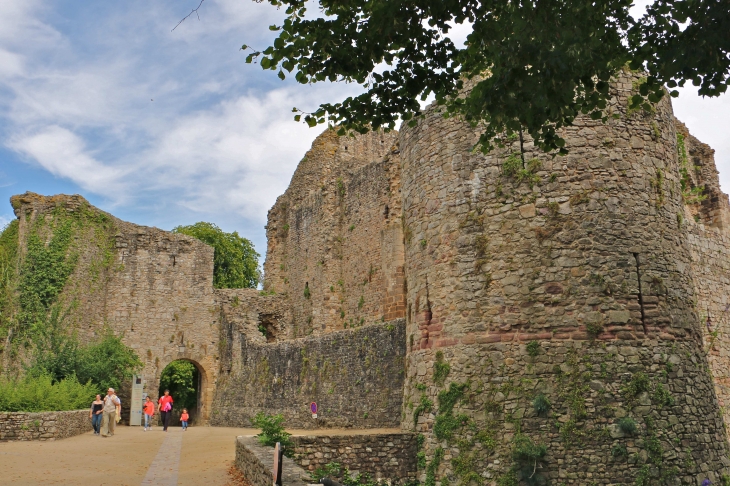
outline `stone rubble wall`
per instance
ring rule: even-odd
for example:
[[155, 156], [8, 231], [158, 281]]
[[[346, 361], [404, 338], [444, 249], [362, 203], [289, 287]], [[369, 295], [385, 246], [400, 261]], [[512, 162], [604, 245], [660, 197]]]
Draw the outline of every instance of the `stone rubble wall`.
[[82, 434], [92, 430], [91, 421], [89, 417], [89, 409], [85, 410], [44, 412], [40, 413], [20, 412], [0, 412], [0, 442], [37, 440], [42, 441], [52, 441]]
[[333, 462], [349, 469], [351, 475], [355, 476], [359, 473], [366, 473], [378, 480], [394, 480], [399, 481], [416, 479], [417, 473], [417, 444], [416, 435], [411, 433], [391, 434], [306, 436], [292, 436], [296, 462], [305, 469], [312, 472]]
[[[434, 407], [417, 414], [416, 431], [429, 436], [438, 422], [444, 423], [448, 417], [466, 416], [474, 420], [475, 427], [458, 427], [450, 440], [427, 441], [425, 450], [431, 453], [440, 446], [443, 450], [441, 477], [459, 478], [455, 464], [473, 461], [477, 472], [490, 484], [502, 476], [513, 461], [514, 437], [522, 432], [547, 449], [540, 472], [551, 484], [580, 485], [634, 485], [642, 467], [648, 463], [652, 476], [664, 474], [679, 484], [700, 484], [705, 477], [720, 485], [720, 474], [730, 468], [722, 419], [704, 355], [692, 342], [653, 340], [644, 340], [639, 347], [635, 341], [592, 342], [588, 341], [541, 341], [533, 357], [524, 343], [512, 342], [442, 348], [443, 361], [452, 367], [444, 386], [434, 384], [432, 367], [425, 366], [417, 354], [409, 355], [407, 381], [426, 385], [419, 393], [433, 401]], [[453, 383], [469, 383], [449, 416], [442, 415], [438, 395]], [[646, 388], [635, 395], [629, 392], [633, 379], [641, 373], [646, 376]], [[550, 410], [539, 415], [533, 405], [540, 394], [547, 398]], [[637, 428], [636, 433], [624, 433], [619, 426], [619, 420], [633, 418]], [[406, 420], [411, 423], [421, 399], [405, 403]], [[651, 444], [659, 446], [661, 452], [653, 457]], [[426, 481], [425, 470], [420, 470], [419, 481]], [[436, 350], [427, 350], [432, 357]]]
[[[240, 436], [236, 438], [235, 451], [235, 465], [243, 474], [250, 486], [271, 486], [273, 482], [273, 476], [274, 448], [261, 446], [255, 437], [245, 436]], [[290, 458], [284, 457], [282, 465], [282, 484], [288, 486], [303, 486], [307, 484], [308, 474]]]
[[708, 145], [703, 143], [691, 134], [683, 123], [675, 119], [675, 124], [678, 135], [682, 135], [685, 147], [685, 152], [687, 156], [686, 169], [689, 179], [687, 189], [701, 187], [704, 200], [699, 202], [686, 205], [687, 219], [692, 219], [707, 226], [726, 231], [730, 231], [730, 199], [720, 188], [719, 175], [714, 158], [714, 150]]
[[[282, 414], [285, 419], [284, 425], [291, 428], [372, 427], [397, 427], [400, 423], [404, 371], [405, 339], [403, 319], [389, 323], [369, 325], [356, 329], [336, 332], [325, 335], [267, 344], [254, 342], [243, 333], [234, 339], [225, 339], [229, 356], [224, 358], [224, 362], [239, 363], [219, 379], [210, 425], [225, 426], [250, 426], [252, 418], [261, 411], [271, 414]], [[309, 409], [311, 401], [319, 405], [318, 419], [313, 419]]]
[[93, 341], [107, 328], [122, 336], [123, 342], [135, 350], [145, 365], [141, 373], [145, 382], [145, 392], [157, 397], [161, 371], [172, 361], [183, 358], [194, 363], [201, 373], [201, 404], [194, 413], [205, 423], [209, 414], [219, 367], [218, 345], [220, 312], [213, 292], [213, 249], [195, 238], [122, 221], [90, 205], [83, 197], [63, 195], [48, 197], [27, 193], [10, 199], [20, 223], [20, 240], [22, 249], [30, 232], [39, 232], [45, 239], [50, 239], [54, 225], [70, 217], [75, 221], [73, 242], [69, 251], [78, 255], [78, 262], [59, 299], [64, 307], [76, 302], [77, 306], [70, 316], [70, 325], [83, 341]]
[[692, 254], [692, 268], [697, 296], [697, 303], [703, 334], [703, 351], [707, 356], [720, 406], [726, 424], [730, 424], [730, 236], [725, 231], [699, 224], [690, 223], [688, 225], [688, 237]]
[[292, 338], [320, 334], [403, 317], [405, 311], [403, 253], [400, 214], [400, 167], [395, 133], [374, 132], [354, 137], [338, 137], [334, 130], [328, 129], [316, 139], [297, 169], [287, 190], [269, 211], [267, 229], [268, 248], [265, 264], [265, 290], [286, 295], [293, 315], [292, 326], [284, 337]]
[[[663, 99], [652, 113], [627, 112], [627, 99], [637, 90], [638, 76], [626, 73], [613, 83], [609, 112], [620, 116], [604, 124], [582, 115], [561, 132], [570, 154], [551, 159], [527, 140], [522, 166], [517, 137], [486, 156], [472, 149], [480, 134], [458, 118], [443, 118], [437, 105], [428, 108], [418, 126], [402, 128], [400, 141], [406, 253], [408, 351], [403, 428], [425, 434], [426, 473], [436, 481], [462, 482], [477, 476], [505, 482], [514, 468], [525, 466], [517, 451], [529, 441], [547, 444], [541, 474], [565, 484], [634, 484], [636, 478], [681, 477], [698, 482], [703, 475], [715, 482], [729, 472], [727, 441], [702, 342], [689, 243], [682, 225], [685, 208], [681, 193], [675, 121], [669, 100]], [[568, 350], [590, 357], [605, 346], [617, 346], [629, 365], [611, 374], [609, 362], [566, 363]], [[610, 433], [622, 413], [636, 421], [638, 435], [627, 444], [614, 444]], [[550, 421], [525, 420], [540, 390], [554, 407]], [[556, 351], [544, 356], [540, 372], [518, 352], [529, 344]], [[495, 397], [472, 409], [468, 404], [492, 390]], [[667, 359], [675, 354], [683, 358], [682, 376]], [[642, 392], [630, 399], [620, 389], [631, 384]], [[564, 375], [571, 375], [571, 387], [556, 391]], [[607, 401], [605, 407], [592, 406], [594, 392]], [[512, 175], [503, 168], [509, 159], [518, 163]], [[667, 392], [681, 405], [668, 411]], [[624, 456], [622, 446], [629, 450], [628, 463], [611, 459]], [[676, 443], [688, 463], [680, 463]], [[608, 380], [592, 383], [605, 372]]]

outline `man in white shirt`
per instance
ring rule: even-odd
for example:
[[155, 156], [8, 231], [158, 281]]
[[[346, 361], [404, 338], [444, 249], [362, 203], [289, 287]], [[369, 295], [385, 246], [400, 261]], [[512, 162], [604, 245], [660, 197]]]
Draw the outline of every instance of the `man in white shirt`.
[[120, 415], [121, 402], [118, 397], [116, 397], [115, 392], [113, 388], [109, 388], [106, 395], [103, 400], [101, 433], [102, 437], [114, 436], [116, 421], [116, 417]]

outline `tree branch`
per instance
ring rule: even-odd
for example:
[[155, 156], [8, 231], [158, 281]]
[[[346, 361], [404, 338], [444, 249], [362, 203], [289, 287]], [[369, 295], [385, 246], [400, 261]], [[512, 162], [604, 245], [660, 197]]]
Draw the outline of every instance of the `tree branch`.
[[193, 9], [192, 9], [190, 13], [178, 22], [174, 28], [170, 31], [173, 31], [188, 18], [194, 13], [195, 13], [198, 18], [199, 21], [200, 19], [198, 12], [199, 8], [203, 5], [201, 4], [206, 0], [200, 0], [199, 6]]

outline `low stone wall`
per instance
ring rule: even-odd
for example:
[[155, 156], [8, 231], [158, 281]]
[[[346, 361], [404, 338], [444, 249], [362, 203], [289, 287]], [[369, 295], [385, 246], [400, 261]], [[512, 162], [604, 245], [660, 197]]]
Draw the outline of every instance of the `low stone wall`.
[[295, 459], [303, 468], [313, 471], [331, 462], [336, 462], [348, 468], [352, 474], [367, 473], [376, 478], [394, 480], [415, 479], [417, 475], [417, 446], [416, 435], [411, 433], [395, 433], [393, 434], [376, 434], [348, 436], [298, 436], [292, 437], [295, 447]]
[[[271, 486], [273, 482], [273, 470], [274, 448], [260, 446], [256, 438], [251, 436], [239, 436], [236, 440], [236, 448], [235, 463], [251, 486]], [[282, 483], [286, 486], [306, 486], [308, 474], [291, 459], [285, 456], [282, 467]]]
[[35, 413], [21, 412], [0, 412], [0, 442], [39, 440], [43, 441], [61, 439], [78, 435], [92, 430], [91, 423], [88, 410], [77, 410], [75, 411], [62, 411]]
[[[401, 319], [387, 323], [374, 324], [318, 336], [267, 344], [253, 342], [242, 333], [229, 329], [228, 337], [220, 339], [227, 345], [228, 361], [235, 364], [230, 374], [223, 374], [219, 379], [211, 417], [211, 426], [250, 427], [252, 418], [259, 412], [284, 415], [286, 428], [312, 428], [343, 427], [374, 428], [400, 427], [406, 339], [405, 334], [405, 321]], [[311, 401], [319, 404], [318, 419], [313, 419], [310, 410]]]

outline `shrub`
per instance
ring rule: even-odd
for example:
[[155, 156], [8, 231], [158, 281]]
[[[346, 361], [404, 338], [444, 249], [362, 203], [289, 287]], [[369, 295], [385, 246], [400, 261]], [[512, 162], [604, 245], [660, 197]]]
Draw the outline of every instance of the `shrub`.
[[526, 346], [528, 354], [532, 357], [536, 357], [539, 353], [541, 349], [539, 342], [535, 340], [528, 342]]
[[611, 450], [612, 456], [618, 458], [623, 457], [627, 457], [628, 455], [628, 451], [625, 445], [621, 444], [616, 444], [614, 445], [613, 445]]
[[649, 387], [649, 380], [647, 375], [642, 372], [638, 372], [633, 375], [629, 383], [622, 387], [622, 391], [624, 395], [631, 399], [635, 398], [643, 392], [648, 391]]
[[318, 468], [312, 473], [311, 480], [316, 483], [322, 478], [336, 478], [344, 486], [386, 486], [387, 483], [374, 480], [371, 475], [364, 473], [360, 473], [356, 475], [352, 475], [347, 467], [335, 462], [330, 462]]
[[434, 364], [433, 381], [437, 386], [443, 386], [446, 378], [450, 372], [450, 365], [444, 360], [444, 356], [442, 351], [438, 351], [436, 354], [436, 360]]
[[629, 417], [623, 417], [618, 420], [617, 423], [621, 431], [624, 433], [632, 435], [637, 432], [637, 425], [634, 419]]
[[543, 416], [547, 414], [551, 407], [551, 403], [547, 397], [543, 394], [538, 394], [535, 398], [532, 403], [534, 409], [538, 416]]
[[8, 412], [36, 412], [87, 409], [98, 391], [92, 383], [81, 384], [74, 376], [55, 382], [49, 374], [37, 376], [27, 375], [21, 379], [0, 378], [0, 410]]
[[259, 443], [265, 446], [274, 447], [278, 441], [284, 449], [284, 453], [290, 458], [293, 454], [293, 444], [290, 438], [292, 435], [285, 431], [283, 425], [284, 418], [281, 414], [273, 415], [268, 415], [263, 412], [259, 412], [252, 420], [253, 425], [263, 431], [257, 435]]
[[541, 444], [537, 444], [527, 435], [520, 433], [514, 436], [513, 443], [512, 457], [514, 462], [513, 466], [516, 472], [520, 474], [522, 480], [527, 484], [531, 486], [541, 484], [544, 482], [543, 476], [536, 472], [547, 452], [547, 447]]

